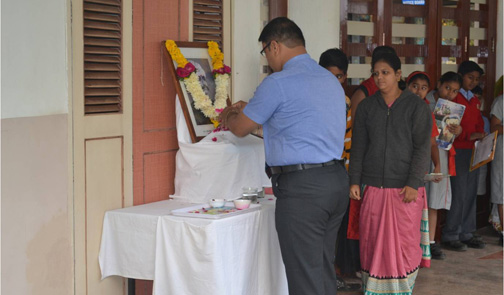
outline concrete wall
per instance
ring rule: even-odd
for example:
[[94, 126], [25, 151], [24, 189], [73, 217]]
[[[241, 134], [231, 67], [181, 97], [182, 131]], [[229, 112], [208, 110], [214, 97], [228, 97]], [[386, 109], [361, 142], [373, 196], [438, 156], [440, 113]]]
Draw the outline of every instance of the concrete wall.
[[240, 0], [234, 0], [231, 5], [232, 25], [232, 50], [233, 54], [232, 59], [232, 89], [231, 98], [233, 102], [242, 100], [247, 101], [252, 97], [256, 87], [260, 84], [261, 58], [259, 53], [262, 47], [258, 40], [262, 28], [260, 20], [260, 10], [261, 6], [260, 1]]
[[70, 184], [68, 158], [69, 154], [68, 117], [69, 106], [67, 47], [68, 5], [67, 0], [25, 1], [13, 0], [3, 0], [1, 14], [2, 38], [1, 50], [2, 66], [1, 82], [2, 112], [1, 130], [2, 134], [1, 162], [2, 178], [1, 234], [2, 294], [73, 294], [72, 223], [68, 193]]
[[339, 47], [340, 17], [340, 1], [328, 0], [318, 0], [314, 1], [298, 0], [289, 0], [288, 7], [288, 17], [292, 19], [301, 29], [305, 38], [307, 51], [314, 60], [318, 61], [321, 53], [330, 48]]
[[[259, 54], [262, 45], [257, 41], [263, 26], [261, 19], [261, 6], [265, 1], [234, 0], [231, 5], [232, 21], [232, 65], [233, 71], [232, 78], [233, 82], [232, 95], [233, 102], [241, 100], [248, 101], [253, 95], [256, 88], [265, 76], [262, 72], [265, 62]], [[339, 47], [339, 13], [340, 2], [331, 0], [317, 0], [315, 6], [312, 1], [298, 0], [289, 0], [288, 7], [288, 16], [300, 26], [306, 40], [307, 50], [311, 57], [317, 61], [321, 53], [330, 48]]]
[[68, 113], [68, 88], [66, 34], [67, 10], [67, 0], [27, 1], [3, 0], [2, 6], [2, 119]]

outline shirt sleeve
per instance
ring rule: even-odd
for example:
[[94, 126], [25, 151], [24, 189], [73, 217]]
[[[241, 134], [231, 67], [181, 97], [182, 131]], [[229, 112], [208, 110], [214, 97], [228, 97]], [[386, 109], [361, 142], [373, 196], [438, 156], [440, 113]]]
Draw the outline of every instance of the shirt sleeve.
[[500, 96], [496, 98], [496, 101], [492, 107], [490, 115], [493, 116], [494, 116], [502, 122], [503, 120], [503, 98], [504, 97]]
[[283, 102], [284, 96], [282, 91], [278, 83], [275, 79], [270, 76], [264, 79], [262, 83], [258, 87], [253, 96], [243, 111], [246, 116], [256, 123], [261, 125], [265, 123], [275, 112]]

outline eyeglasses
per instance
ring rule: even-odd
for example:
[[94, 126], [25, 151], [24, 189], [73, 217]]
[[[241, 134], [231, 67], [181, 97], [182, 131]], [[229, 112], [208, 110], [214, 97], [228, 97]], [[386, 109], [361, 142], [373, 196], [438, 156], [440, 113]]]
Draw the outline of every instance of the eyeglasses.
[[261, 55], [264, 56], [264, 53], [266, 49], [270, 46], [272, 41], [269, 42], [265, 45], [267, 46], [264, 46], [262, 50], [260, 52]]

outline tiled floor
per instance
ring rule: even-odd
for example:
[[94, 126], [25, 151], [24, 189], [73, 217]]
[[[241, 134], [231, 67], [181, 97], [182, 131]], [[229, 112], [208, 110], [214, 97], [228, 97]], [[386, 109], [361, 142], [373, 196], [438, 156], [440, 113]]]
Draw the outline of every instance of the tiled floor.
[[[478, 232], [488, 244], [485, 249], [470, 249], [465, 252], [456, 252], [444, 250], [446, 255], [446, 260], [433, 260], [429, 269], [421, 269], [417, 278], [413, 294], [414, 295], [499, 295], [503, 294], [503, 248], [498, 245], [498, 235], [490, 227], [479, 230]], [[362, 292], [340, 292], [337, 294], [353, 295], [362, 294]]]

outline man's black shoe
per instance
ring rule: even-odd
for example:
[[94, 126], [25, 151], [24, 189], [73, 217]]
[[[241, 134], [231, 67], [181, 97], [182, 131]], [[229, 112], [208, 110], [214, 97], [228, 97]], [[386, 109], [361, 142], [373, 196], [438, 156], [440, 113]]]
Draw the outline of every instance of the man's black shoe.
[[473, 237], [474, 238], [480, 241], [483, 241], [483, 237], [480, 235], [476, 233], [472, 233]]
[[442, 242], [443, 249], [444, 248], [448, 250], [462, 252], [467, 250], [467, 245], [457, 240], [455, 241]]
[[430, 248], [431, 254], [432, 259], [442, 260], [445, 259], [445, 255], [441, 249], [440, 245], [436, 243], [432, 244], [430, 244]]
[[462, 243], [466, 244], [468, 247], [477, 249], [481, 249], [485, 248], [486, 244], [485, 242], [481, 240], [474, 237], [470, 239], [465, 241], [462, 241]]

